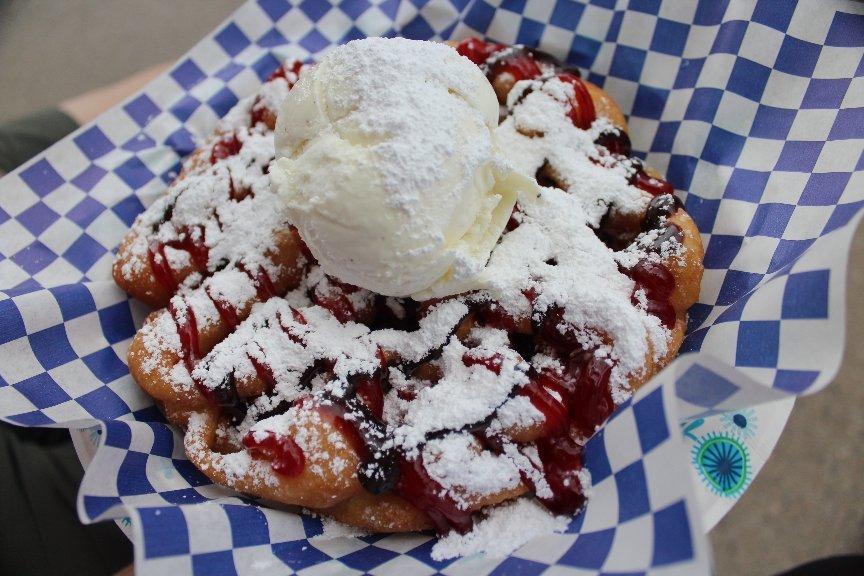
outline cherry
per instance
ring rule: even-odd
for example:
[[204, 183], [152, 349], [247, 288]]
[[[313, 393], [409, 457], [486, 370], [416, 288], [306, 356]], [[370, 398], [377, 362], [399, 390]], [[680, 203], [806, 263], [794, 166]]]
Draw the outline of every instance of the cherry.
[[238, 154], [241, 149], [243, 144], [237, 138], [233, 133], [216, 142], [211, 152], [210, 160], [211, 164], [215, 164], [219, 160]]
[[[568, 409], [567, 405], [571, 392], [557, 382], [553, 380], [554, 375], [541, 373], [533, 376], [528, 384], [519, 389], [518, 394], [528, 398], [532, 405], [544, 415], [544, 430], [547, 435], [559, 435], [567, 432], [569, 420]], [[555, 390], [559, 397], [558, 399], [549, 390]]]
[[631, 268], [624, 272], [639, 285], [644, 288], [649, 297], [655, 299], [666, 299], [670, 297], [676, 285], [674, 276], [671, 273], [663, 264], [643, 259]]
[[469, 38], [462, 41], [458, 44], [456, 49], [458, 53], [466, 57], [476, 64], [481, 65], [485, 63], [491, 55], [505, 48], [504, 45], [484, 41], [477, 38]]
[[424, 466], [421, 458], [410, 460], [403, 457], [399, 463], [400, 476], [397, 487], [399, 494], [427, 515], [433, 523], [438, 534], [446, 534], [451, 528], [462, 534], [468, 533], [474, 525], [470, 511], [460, 509], [454, 500], [437, 481], [430, 477]]
[[654, 239], [651, 247], [655, 250], [660, 251], [667, 242], [675, 242], [680, 243], [683, 238], [683, 234], [681, 228], [675, 224], [671, 223], [667, 223], [661, 230], [660, 234]]
[[467, 368], [476, 365], [480, 365], [499, 376], [503, 360], [503, 356], [497, 352], [490, 357], [477, 357], [473, 356], [468, 353], [465, 353], [462, 358], [463, 363]]
[[680, 200], [672, 194], [663, 194], [654, 197], [649, 203], [642, 225], [643, 232], [659, 228], [663, 223], [663, 218], [667, 218], [676, 212], [682, 205]]
[[[304, 64], [298, 60], [295, 60], [290, 67], [286, 67], [285, 63], [281, 65], [269, 75], [265, 82], [269, 82], [277, 78], [284, 78], [288, 83], [289, 89], [292, 88], [298, 77]], [[294, 82], [289, 78], [288, 74], [289, 70], [294, 76]]]
[[356, 394], [375, 417], [380, 420], [383, 416], [384, 402], [384, 395], [379, 376], [372, 376], [362, 375], [357, 378]]
[[614, 409], [609, 382], [613, 365], [605, 359], [596, 357], [592, 350], [574, 354], [569, 358], [566, 367], [572, 376], [576, 377], [576, 386], [572, 401], [570, 413], [573, 425], [582, 436], [589, 437], [607, 419]]
[[573, 350], [581, 349], [581, 346], [574, 331], [565, 324], [564, 317], [564, 309], [558, 306], [553, 306], [545, 314], [540, 324], [539, 333], [547, 342], [568, 353]]
[[596, 113], [593, 101], [584, 82], [576, 75], [570, 72], [562, 72], [556, 76], [561, 81], [572, 86], [574, 90], [574, 94], [570, 99], [570, 108], [568, 112], [568, 116], [576, 127], [583, 129], [588, 129], [596, 118]]
[[488, 76], [493, 80], [503, 74], [510, 74], [514, 83], [519, 81], [537, 78], [542, 75], [542, 71], [536, 61], [531, 55], [524, 51], [518, 51], [514, 53], [506, 56], [491, 64]]
[[594, 143], [607, 149], [610, 154], [622, 156], [626, 157], [630, 157], [632, 153], [632, 147], [630, 139], [628, 135], [624, 130], [619, 129], [617, 130], [606, 130], [600, 134]]
[[299, 475], [305, 469], [305, 457], [301, 449], [291, 437], [276, 434], [268, 431], [261, 440], [256, 440], [255, 435], [250, 432], [243, 439], [243, 444], [253, 456], [259, 456], [270, 460], [272, 469], [278, 473], [290, 477]]
[[499, 304], [492, 302], [481, 308], [480, 315], [484, 325], [495, 328], [502, 329], [508, 332], [512, 332], [518, 329], [518, 321], [511, 315]]
[[630, 184], [654, 196], [666, 195], [674, 193], [674, 188], [669, 182], [664, 179], [651, 176], [645, 171], [644, 164], [639, 159], [632, 159], [633, 164], [635, 171], [629, 180]]
[[582, 467], [582, 448], [566, 435], [564, 436], [541, 438], [536, 444], [543, 470], [544, 476], [552, 492], [552, 497], [539, 498], [542, 504], [553, 513], [571, 515], [576, 513], [583, 505], [586, 499], [577, 473]]
[[324, 290], [313, 289], [312, 294], [312, 300], [318, 305], [327, 309], [343, 324], [356, 319], [357, 312], [348, 295], [357, 292], [360, 288], [340, 281], [332, 277], [327, 276], [330, 286], [326, 291]]
[[272, 120], [276, 117], [275, 113], [262, 103], [260, 97], [258, 97], [251, 108], [250, 117], [250, 122], [253, 127], [260, 123], [269, 126], [268, 120]]

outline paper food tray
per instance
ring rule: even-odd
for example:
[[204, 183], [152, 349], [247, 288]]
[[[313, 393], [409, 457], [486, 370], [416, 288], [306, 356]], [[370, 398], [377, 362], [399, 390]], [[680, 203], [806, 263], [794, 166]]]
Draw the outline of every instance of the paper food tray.
[[[286, 573], [536, 574], [551, 566], [560, 573], [700, 574], [709, 572], [710, 559], [703, 528], [711, 527], [743, 492], [774, 446], [796, 395], [815, 392], [830, 383], [842, 356], [846, 263], [851, 237], [864, 207], [864, 7], [852, 2], [729, 2], [398, 0], [304, 1], [264, 0], [247, 4], [144, 91], [0, 180], [0, 418], [22, 426], [97, 427], [75, 441], [80, 451], [91, 438], [98, 444], [79, 492], [79, 513], [84, 522], [126, 518], [135, 545], [136, 573], [253, 574]], [[634, 148], [670, 178], [703, 235], [706, 271], [699, 303], [693, 307], [682, 356], [622, 406], [586, 446], [585, 461], [595, 484], [587, 508], [572, 521], [566, 533], [535, 539], [507, 558], [473, 557], [438, 562], [431, 557], [432, 536], [418, 534], [322, 539], [319, 519], [265, 508], [211, 483], [184, 458], [181, 440], [128, 375], [125, 350], [147, 311], [116, 288], [109, 275], [113, 252], [136, 215], [160, 195], [194, 145], [239, 98], [253, 91], [283, 58], [311, 58], [335, 44], [373, 34], [437, 40], [478, 34], [501, 42], [534, 45], [584, 69], [589, 80], [606, 88], [628, 115]], [[734, 460], [733, 472], [718, 477], [716, 467]]]

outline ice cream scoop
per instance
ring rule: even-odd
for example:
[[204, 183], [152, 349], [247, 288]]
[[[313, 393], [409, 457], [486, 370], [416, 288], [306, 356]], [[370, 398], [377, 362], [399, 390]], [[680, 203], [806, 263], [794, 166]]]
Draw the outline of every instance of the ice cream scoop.
[[276, 127], [277, 159], [270, 172], [273, 183], [287, 206], [289, 217], [326, 273], [387, 296], [439, 297], [473, 289], [510, 216], [518, 194], [536, 195], [536, 183], [510, 169], [497, 145], [493, 130], [497, 125], [499, 108], [495, 93], [478, 67], [445, 44], [400, 39], [369, 38], [350, 42], [329, 52], [315, 67], [305, 72], [285, 100]]

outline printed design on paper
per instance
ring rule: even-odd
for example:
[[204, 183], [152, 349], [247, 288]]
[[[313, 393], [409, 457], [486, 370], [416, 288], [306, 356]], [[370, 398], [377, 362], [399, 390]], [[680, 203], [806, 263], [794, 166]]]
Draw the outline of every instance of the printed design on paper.
[[704, 484], [713, 492], [719, 496], [731, 498], [737, 498], [746, 490], [752, 478], [752, 465], [748, 449], [740, 439], [732, 434], [712, 432], [707, 435], [699, 438], [692, 450], [692, 461]]
[[736, 434], [742, 438], [747, 439], [751, 439], [755, 437], [757, 432], [758, 422], [756, 411], [751, 408], [746, 408], [741, 410], [726, 412], [719, 416], [725, 431]]

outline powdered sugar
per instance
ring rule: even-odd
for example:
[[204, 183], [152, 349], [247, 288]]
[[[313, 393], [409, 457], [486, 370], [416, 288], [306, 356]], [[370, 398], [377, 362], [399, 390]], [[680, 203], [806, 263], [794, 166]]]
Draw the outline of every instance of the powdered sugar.
[[441, 560], [480, 553], [492, 557], [502, 557], [510, 554], [529, 541], [537, 537], [566, 530], [571, 518], [567, 516], [554, 516], [539, 504], [531, 499], [519, 499], [490, 509], [485, 518], [476, 523], [473, 530], [464, 536], [453, 532], [439, 539], [432, 549], [432, 559]]
[[[481, 422], [505, 402], [513, 389], [528, 383], [528, 366], [516, 352], [495, 342], [496, 330], [475, 330], [471, 337], [479, 336], [479, 345], [470, 350], [454, 336], [443, 349], [440, 361], [443, 375], [436, 385], [420, 390], [407, 407], [402, 421], [394, 430], [394, 441], [409, 453], [419, 445], [433, 432], [445, 430], [458, 430], [468, 424]], [[462, 359], [466, 355], [482, 358], [490, 358], [497, 355], [500, 361], [498, 374], [481, 364], [467, 365]]]
[[430, 476], [442, 486], [460, 507], [468, 509], [471, 503], [484, 496], [497, 494], [504, 490], [517, 488], [521, 482], [519, 469], [510, 459], [503, 455], [496, 455], [487, 450], [483, 450], [479, 443], [470, 434], [452, 433], [438, 439], [429, 440], [424, 446], [422, 456], [425, 467]]
[[[515, 165], [529, 177], [545, 166], [568, 191], [545, 187], [538, 198], [521, 196], [516, 228], [502, 236], [482, 274], [483, 290], [439, 303], [427, 311], [416, 330], [374, 329], [352, 321], [341, 322], [328, 310], [309, 299], [346, 297], [356, 309], [371, 309], [384, 301], [367, 290], [341, 292], [319, 266], [311, 266], [300, 286], [289, 294], [254, 306], [251, 315], [189, 372], [182, 362], [166, 368], [151, 360], [144, 371], [162, 370], [174, 388], [219, 390], [226, 382], [262, 379], [262, 365], [269, 372], [266, 393], [250, 402], [243, 422], [220, 431], [223, 439], [238, 447], [238, 453], [214, 456], [210, 465], [232, 482], [247, 476], [267, 485], [277, 482], [269, 468], [240, 448], [239, 439], [249, 433], [259, 441], [269, 433], [291, 437], [302, 451], [312, 474], [351, 472], [352, 464], [333, 450], [353, 450], [313, 406], [345, 391], [352, 376], [377, 374], [383, 353], [391, 360], [383, 417], [389, 439], [383, 449], [396, 448], [402, 456], [421, 458], [429, 475], [462, 509], [470, 509], [479, 497], [523, 490], [525, 481], [541, 499], [553, 496], [535, 447], [508, 440], [506, 431], [541, 426], [545, 417], [520, 390], [541, 370], [562, 371], [559, 361], [540, 353], [527, 362], [512, 348], [506, 331], [476, 327], [466, 336], [454, 333], [476, 304], [494, 302], [516, 319], [528, 317], [539, 323], [552, 309], [563, 309], [560, 332], [574, 332], [583, 346], [613, 364], [611, 380], [613, 399], [621, 403], [629, 394], [628, 382], [643, 371], [650, 350], [656, 360], [666, 354], [669, 332], [647, 311], [647, 298], [621, 270], [644, 258], [667, 259], [681, 251], [673, 240], [652, 251], [660, 232], [643, 232], [628, 249], [615, 254], [592, 231], [607, 213], [641, 214], [650, 196], [626, 183], [634, 168], [628, 161], [611, 161], [592, 144], [600, 133], [613, 129], [606, 119], [597, 119], [589, 130], [578, 130], [566, 117], [566, 104], [573, 96], [573, 85], [553, 79], [518, 84], [510, 98], [512, 112], [495, 133]], [[169, 194], [135, 224], [142, 233], [167, 243], [190, 236], [209, 247], [209, 279], [192, 278], [172, 301], [179, 324], [191, 311], [201, 329], [220, 321], [219, 301], [239, 309], [256, 299], [256, 286], [245, 271], [273, 265], [266, 256], [277, 232], [287, 226], [286, 214], [271, 189], [266, 170], [273, 157], [273, 136], [260, 127], [247, 130], [251, 111], [260, 106], [273, 110], [288, 91], [288, 83], [280, 78], [264, 86], [255, 99], [243, 100], [221, 125], [243, 143], [239, 153], [202, 168], [192, 166]], [[460, 155], [453, 141], [430, 138], [408, 143], [397, 138], [405, 122], [453, 122], [447, 106], [426, 90], [416, 93], [390, 89], [408, 53], [396, 51], [392, 63], [359, 94], [335, 94], [329, 110], [342, 136], [373, 145], [393, 163], [382, 179], [394, 207], [420, 217], [419, 190], [442, 177], [441, 156], [463, 163], [472, 176], [485, 151]], [[448, 535], [437, 544], [432, 555], [440, 559], [481, 551], [493, 555], [505, 555], [535, 535], [564, 530], [569, 519], [551, 515], [535, 501], [523, 499], [491, 509], [467, 536]], [[175, 323], [165, 312], [142, 332], [146, 349], [181, 351]], [[483, 447], [468, 430], [481, 423], [501, 439], [495, 451]], [[199, 439], [204, 417], [191, 415], [186, 450], [208, 450]], [[191, 264], [191, 255], [170, 247], [164, 251], [173, 270]], [[471, 88], [450, 77], [441, 80], [456, 86], [445, 98], [467, 98]], [[408, 315], [403, 302], [389, 297], [384, 303], [397, 319]], [[422, 363], [437, 374], [433, 378], [416, 377], [413, 368]], [[364, 62], [343, 60], [339, 72], [349, 74]], [[591, 476], [583, 470], [572, 472], [587, 490]], [[147, 243], [136, 239], [136, 251], [147, 250]], [[324, 362], [328, 366], [307, 377]], [[469, 122], [485, 123], [480, 115]]]
[[512, 111], [495, 132], [510, 162], [519, 170], [532, 177], [546, 163], [569, 192], [580, 200], [587, 224], [596, 228], [610, 207], [622, 213], [641, 213], [647, 205], [651, 196], [627, 183], [627, 178], [633, 171], [630, 161], [603, 162], [594, 143], [600, 133], [617, 130], [605, 117], [596, 119], [589, 130], [580, 130], [566, 117], [567, 103], [573, 94], [574, 87], [556, 78], [518, 82], [507, 98]]

